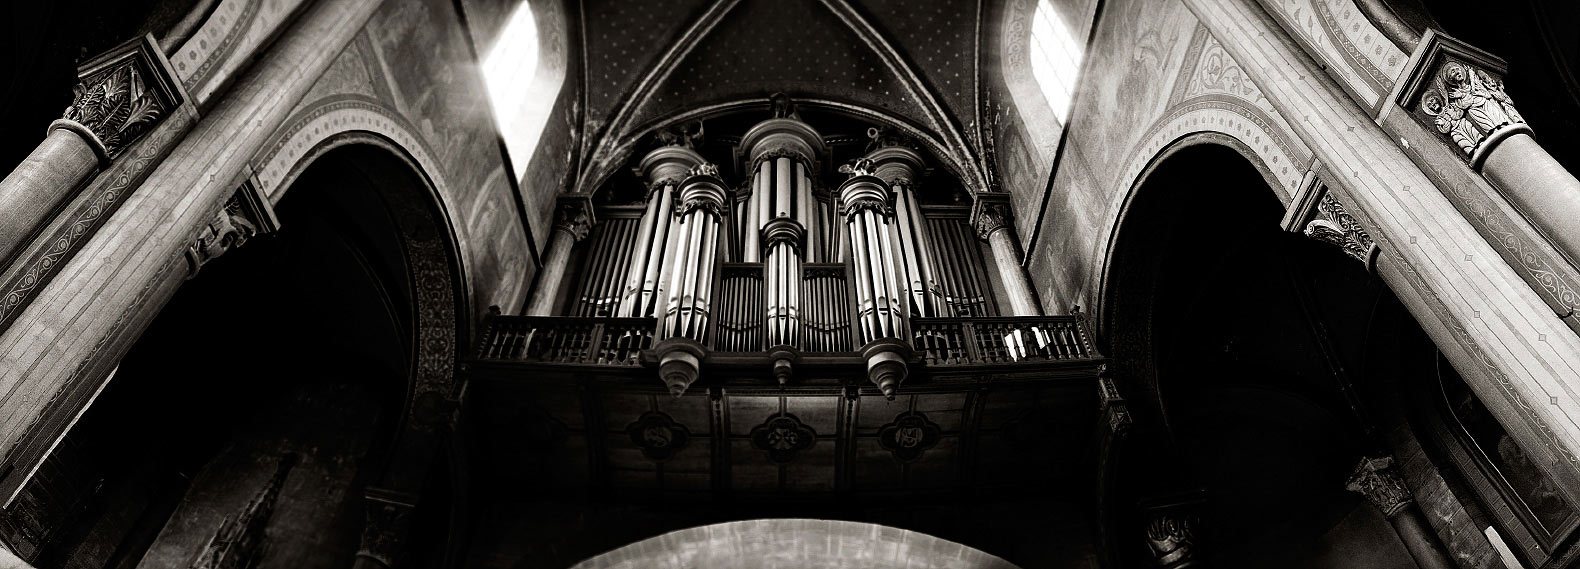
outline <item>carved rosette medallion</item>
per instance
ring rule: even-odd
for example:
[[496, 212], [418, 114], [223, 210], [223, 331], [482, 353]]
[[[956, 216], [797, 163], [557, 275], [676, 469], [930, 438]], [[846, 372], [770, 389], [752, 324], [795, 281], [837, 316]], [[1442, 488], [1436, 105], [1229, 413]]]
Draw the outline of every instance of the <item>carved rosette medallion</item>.
[[1363, 457], [1347, 482], [1346, 489], [1361, 494], [1388, 518], [1392, 518], [1400, 513], [1413, 501], [1413, 497], [1394, 467], [1392, 456], [1375, 457]]
[[937, 444], [941, 437], [941, 427], [926, 418], [924, 414], [917, 412], [906, 412], [900, 414], [891, 422], [881, 427], [878, 432], [879, 445], [890, 451], [897, 458], [903, 462], [911, 462], [921, 457], [924, 452]]
[[668, 459], [685, 447], [690, 437], [689, 430], [683, 425], [676, 423], [669, 415], [655, 411], [649, 411], [640, 416], [637, 420], [626, 427], [626, 431], [633, 444], [642, 449], [643, 455], [657, 463]]
[[816, 440], [816, 433], [812, 428], [804, 424], [793, 414], [782, 412], [768, 418], [764, 423], [753, 428], [749, 434], [753, 447], [766, 452], [774, 463], [784, 464], [793, 461], [799, 452], [812, 447]]

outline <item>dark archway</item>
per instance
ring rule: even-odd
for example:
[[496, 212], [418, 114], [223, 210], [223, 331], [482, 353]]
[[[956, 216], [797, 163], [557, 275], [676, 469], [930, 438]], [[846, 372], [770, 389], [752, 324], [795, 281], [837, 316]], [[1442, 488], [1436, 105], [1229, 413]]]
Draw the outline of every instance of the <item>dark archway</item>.
[[1327, 246], [1280, 228], [1283, 207], [1251, 156], [1208, 134], [1181, 140], [1161, 154], [1134, 189], [1111, 250], [1102, 308], [1103, 332], [1119, 389], [1130, 399], [1136, 427], [1104, 476], [1106, 551], [1115, 566], [1140, 567], [1151, 564], [1145, 538], [1147, 521], [1169, 508], [1199, 517], [1196, 553], [1215, 567], [1415, 567], [1413, 561], [1382, 515], [1344, 485], [1360, 456], [1386, 451], [1353, 384], [1362, 371], [1372, 308], [1387, 291], [1356, 261]]
[[365, 548], [369, 490], [421, 500], [404, 524], [429, 536], [449, 536], [406, 548], [422, 567], [445, 567], [460, 542], [454, 509], [461, 504], [458, 451], [443, 461], [455, 388], [455, 348], [465, 338], [465, 297], [455, 240], [431, 187], [416, 169], [379, 138], [357, 134], [331, 139], [310, 154], [276, 209], [282, 228], [214, 260], [179, 291], [124, 358], [116, 374], [22, 492], [30, 518], [5, 520], [37, 545], [19, 553], [42, 569], [71, 566], [140, 567], [186, 566], [199, 556], [229, 555], [241, 560], [267, 548], [261, 567], [346, 567]]

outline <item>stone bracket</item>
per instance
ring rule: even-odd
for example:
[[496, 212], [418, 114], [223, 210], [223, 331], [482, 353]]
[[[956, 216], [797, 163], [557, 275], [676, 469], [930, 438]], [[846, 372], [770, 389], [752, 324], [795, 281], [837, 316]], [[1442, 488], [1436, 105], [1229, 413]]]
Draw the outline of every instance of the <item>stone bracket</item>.
[[1285, 231], [1303, 234], [1310, 238], [1337, 246], [1346, 254], [1364, 264], [1368, 272], [1375, 274], [1379, 247], [1369, 233], [1330, 191], [1324, 179], [1322, 165], [1314, 163], [1303, 179], [1300, 187], [1290, 204], [1280, 225]]
[[253, 237], [273, 233], [279, 230], [280, 223], [254, 172], [249, 167], [246, 172], [247, 176], [234, 193], [215, 214], [188, 246], [185, 255], [188, 267], [187, 279], [195, 277], [203, 265], [234, 248], [240, 247]]

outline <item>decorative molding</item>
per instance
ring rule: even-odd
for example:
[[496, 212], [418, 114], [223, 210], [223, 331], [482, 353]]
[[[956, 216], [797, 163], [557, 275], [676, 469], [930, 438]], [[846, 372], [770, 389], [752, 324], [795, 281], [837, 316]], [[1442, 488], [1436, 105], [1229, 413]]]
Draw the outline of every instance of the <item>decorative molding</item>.
[[1320, 165], [1315, 164], [1308, 171], [1281, 223], [1286, 231], [1303, 233], [1307, 237], [1339, 247], [1344, 253], [1366, 265], [1369, 271], [1374, 270], [1379, 247], [1370, 234], [1330, 192], [1321, 172]]
[[579, 242], [586, 238], [590, 232], [591, 227], [596, 223], [596, 215], [590, 197], [585, 195], [563, 195], [558, 198], [554, 216], [553, 229], [564, 232], [572, 238], [574, 242]]
[[811, 448], [816, 440], [816, 434], [814, 430], [800, 421], [795, 415], [783, 411], [771, 416], [750, 431], [750, 439], [753, 447], [766, 452], [772, 461], [779, 464], [785, 464], [793, 461], [800, 451]]
[[1193, 514], [1177, 511], [1161, 511], [1152, 513], [1145, 529], [1145, 538], [1157, 567], [1167, 569], [1183, 569], [1196, 566], [1195, 556], [1195, 539], [1196, 527], [1199, 523], [1199, 518]]
[[170, 114], [187, 99], [180, 84], [169, 70], [169, 64], [150, 33], [121, 44], [83, 64], [78, 71], [79, 82], [73, 87], [73, 102], [65, 110], [61, 119], [50, 126], [82, 134], [91, 133], [92, 137], [84, 137], [104, 162], [116, 158], [132, 143], [145, 134], [164, 117]]
[[247, 179], [214, 215], [212, 219], [200, 230], [198, 236], [188, 246], [184, 254], [187, 261], [187, 280], [195, 277], [203, 265], [232, 249], [242, 246], [250, 239], [256, 236], [273, 233], [279, 229], [280, 224], [268, 200], [262, 193], [255, 175], [250, 172]]
[[912, 462], [920, 458], [926, 450], [935, 446], [941, 437], [941, 429], [939, 425], [930, 421], [921, 412], [909, 411], [897, 415], [893, 421], [880, 427], [878, 433], [878, 441], [881, 447], [888, 450], [898, 459], [903, 462]]
[[[1099, 377], [1099, 393], [1100, 409], [1110, 432], [1114, 434], [1121, 434], [1127, 432], [1132, 425], [1132, 418], [1126, 401], [1119, 393], [1112, 379], [1108, 377]], [[1106, 364], [1101, 367], [1106, 371]]]
[[689, 431], [685, 426], [675, 422], [669, 415], [656, 411], [648, 411], [626, 427], [626, 432], [634, 445], [641, 449], [644, 456], [656, 462], [666, 461], [685, 447], [690, 437]]
[[1362, 457], [1347, 482], [1345, 489], [1361, 494], [1389, 519], [1393, 518], [1414, 501], [1412, 496], [1395, 467], [1392, 456]]
[[1479, 169], [1488, 154], [1502, 140], [1513, 134], [1532, 132], [1507, 94], [1502, 79], [1507, 72], [1507, 64], [1499, 58], [1451, 37], [1428, 30], [1411, 62], [1414, 66], [1395, 100], [1418, 121], [1434, 129], [1460, 149], [1473, 168]]
[[266, 549], [267, 535], [265, 531], [287, 476], [298, 460], [298, 456], [293, 453], [281, 457], [275, 473], [253, 499], [233, 516], [227, 516], [190, 565], [190, 569], [242, 569], [254, 567], [261, 559]]
[[417, 502], [417, 496], [375, 487], [368, 487], [365, 494], [366, 510], [366, 521], [361, 537], [360, 547], [356, 555], [376, 561], [386, 567], [394, 567], [399, 559], [411, 524], [412, 513]]

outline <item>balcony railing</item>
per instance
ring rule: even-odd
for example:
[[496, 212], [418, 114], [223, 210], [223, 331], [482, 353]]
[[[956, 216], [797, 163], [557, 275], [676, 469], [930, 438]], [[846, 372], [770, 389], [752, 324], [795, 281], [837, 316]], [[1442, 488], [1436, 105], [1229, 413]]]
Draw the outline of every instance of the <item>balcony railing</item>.
[[1077, 316], [1050, 316], [1044, 317], [913, 318], [911, 322], [913, 347], [927, 366], [1028, 363], [1087, 359], [1099, 357], [1092, 348], [1083, 319]]
[[640, 365], [639, 356], [641, 351], [652, 347], [656, 320], [651, 318], [603, 318], [495, 316], [490, 319], [479, 350], [479, 360], [629, 366]]
[[[1031, 317], [915, 318], [911, 320], [912, 345], [923, 364], [930, 367], [1017, 364], [1070, 361], [1101, 358], [1092, 348], [1084, 320], [1077, 316]], [[640, 351], [652, 348], [657, 322], [651, 318], [607, 318], [495, 316], [490, 319], [479, 346], [478, 359], [483, 361], [626, 366], [640, 366]]]

